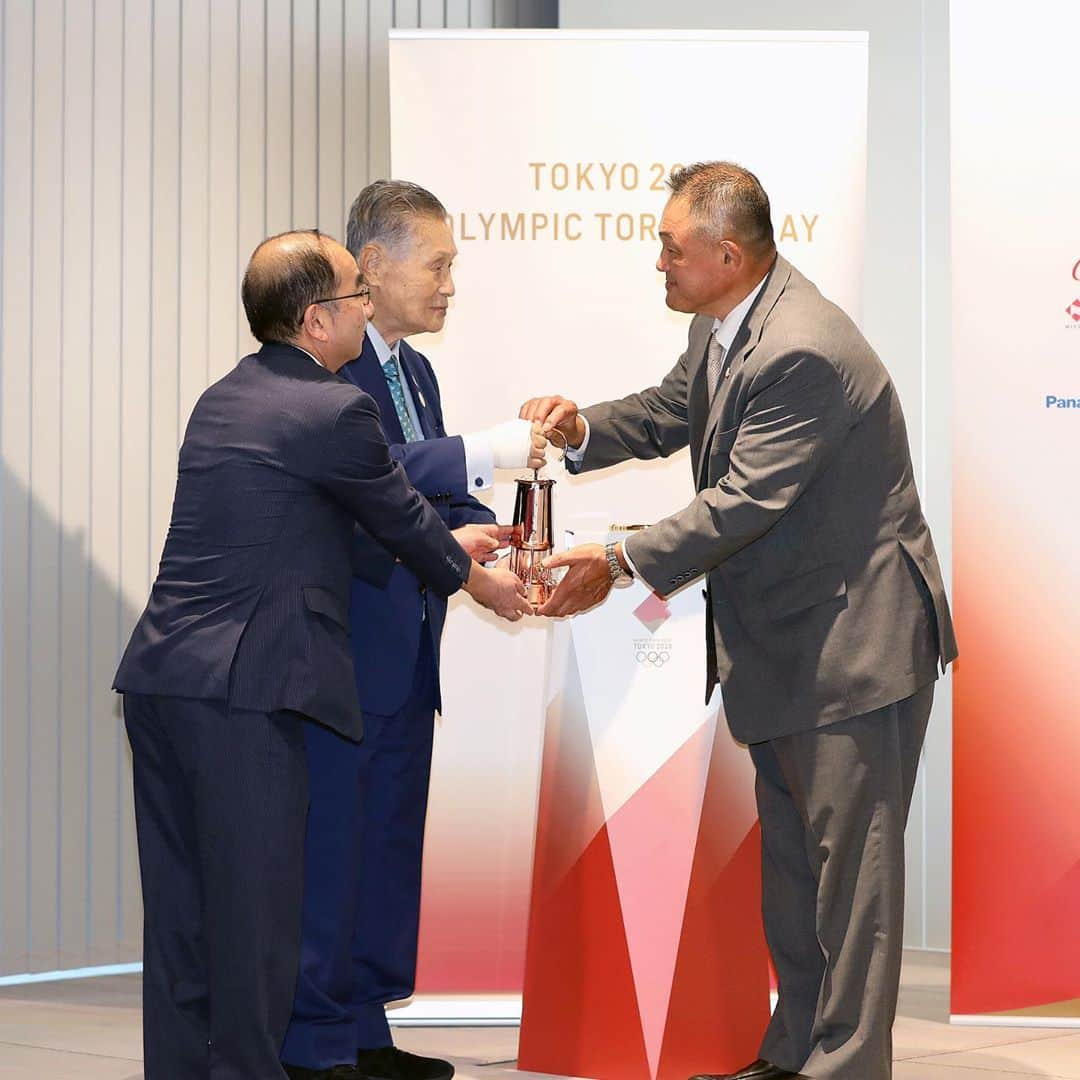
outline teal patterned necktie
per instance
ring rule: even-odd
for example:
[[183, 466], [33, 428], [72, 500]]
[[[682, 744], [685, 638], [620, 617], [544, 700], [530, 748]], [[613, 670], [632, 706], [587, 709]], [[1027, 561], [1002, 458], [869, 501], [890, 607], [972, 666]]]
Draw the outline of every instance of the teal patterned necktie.
[[392, 356], [382, 366], [404, 437], [407, 443], [419, 441], [420, 437], [415, 429], [408, 410], [401, 381], [401, 377], [397, 360]]

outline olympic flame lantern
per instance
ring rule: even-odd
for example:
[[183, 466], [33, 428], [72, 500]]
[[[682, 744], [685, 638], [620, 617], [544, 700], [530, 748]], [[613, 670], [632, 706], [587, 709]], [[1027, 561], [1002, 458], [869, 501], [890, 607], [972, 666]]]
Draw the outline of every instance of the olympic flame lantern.
[[543, 568], [542, 562], [552, 551], [553, 524], [552, 499], [554, 480], [541, 479], [534, 473], [533, 477], [516, 479], [516, 495], [511, 543], [510, 567], [526, 586], [528, 600], [535, 609], [547, 601], [553, 586], [551, 573]]

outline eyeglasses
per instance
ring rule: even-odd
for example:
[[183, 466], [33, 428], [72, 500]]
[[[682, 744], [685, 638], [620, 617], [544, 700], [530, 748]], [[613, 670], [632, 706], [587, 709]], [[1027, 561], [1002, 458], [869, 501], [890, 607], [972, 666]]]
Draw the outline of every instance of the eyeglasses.
[[333, 297], [316, 299], [311, 303], [322, 304], [353, 298], [361, 298], [366, 302], [370, 296], [370, 288], [365, 285], [357, 292]]

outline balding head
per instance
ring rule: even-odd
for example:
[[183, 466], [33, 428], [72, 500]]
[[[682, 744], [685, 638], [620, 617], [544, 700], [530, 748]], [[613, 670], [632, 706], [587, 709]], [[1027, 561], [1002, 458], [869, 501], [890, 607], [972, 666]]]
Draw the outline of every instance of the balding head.
[[242, 296], [251, 331], [259, 342], [281, 342], [298, 346], [316, 357], [325, 367], [334, 372], [361, 352], [367, 317], [367, 289], [363, 286], [356, 261], [339, 242], [314, 230], [283, 233], [262, 242], [252, 254], [243, 281]]
[[291, 342], [299, 335], [307, 307], [323, 298], [336, 295], [336, 270], [327, 244], [336, 242], [314, 230], [283, 233], [263, 241], [252, 254], [243, 280], [242, 299], [252, 334], [260, 342]]

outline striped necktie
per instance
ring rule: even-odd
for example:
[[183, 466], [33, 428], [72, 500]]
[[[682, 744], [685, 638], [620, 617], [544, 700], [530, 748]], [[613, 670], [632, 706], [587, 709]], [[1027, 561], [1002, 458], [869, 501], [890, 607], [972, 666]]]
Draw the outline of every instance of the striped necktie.
[[706, 362], [708, 401], [711, 406], [719, 384], [725, 361], [725, 350], [713, 332], [710, 336]]
[[406, 443], [418, 442], [421, 437], [417, 432], [411, 419], [405, 398], [398, 361], [393, 355], [389, 360], [381, 364]]

